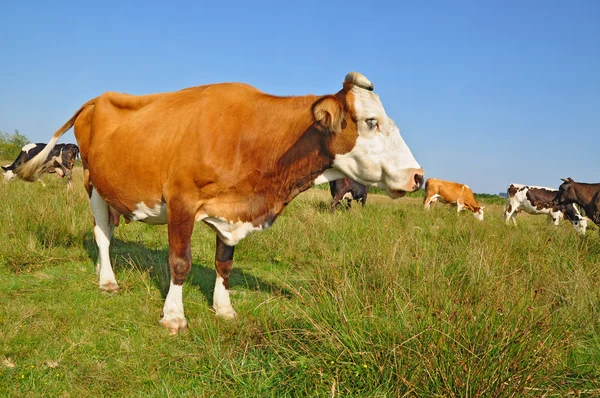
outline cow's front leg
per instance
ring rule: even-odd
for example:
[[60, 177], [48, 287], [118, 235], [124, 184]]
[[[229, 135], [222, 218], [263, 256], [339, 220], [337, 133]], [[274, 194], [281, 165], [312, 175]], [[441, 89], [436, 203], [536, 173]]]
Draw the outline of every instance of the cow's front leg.
[[91, 192], [90, 203], [95, 222], [94, 231], [95, 240], [98, 247], [98, 259], [96, 267], [96, 271], [99, 276], [99, 289], [105, 291], [114, 291], [118, 290], [118, 285], [110, 261], [109, 252], [110, 242], [114, 227], [109, 218], [109, 209], [107, 204], [95, 189], [91, 188]]
[[169, 263], [171, 278], [169, 289], [163, 308], [163, 317], [160, 322], [164, 326], [170, 329], [170, 334], [175, 334], [187, 327], [187, 322], [184, 315], [184, 311], [182, 295], [183, 283], [191, 268], [191, 237], [193, 229], [194, 221], [193, 213], [186, 212], [182, 205], [169, 205], [167, 212], [168, 216], [169, 256]]
[[227, 246], [217, 234], [216, 251], [215, 257], [216, 279], [213, 300], [213, 307], [217, 316], [230, 319], [235, 318], [237, 315], [231, 304], [229, 293], [229, 278], [233, 264], [234, 246]]

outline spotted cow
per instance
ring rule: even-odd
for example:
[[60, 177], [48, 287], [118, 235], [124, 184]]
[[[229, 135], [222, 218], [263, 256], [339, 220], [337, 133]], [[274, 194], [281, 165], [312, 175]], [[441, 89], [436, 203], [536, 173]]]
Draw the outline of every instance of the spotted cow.
[[504, 216], [506, 223], [512, 222], [516, 225], [516, 216], [519, 211], [524, 211], [533, 215], [539, 215], [544, 214], [548, 216], [548, 220], [557, 226], [563, 218], [569, 220], [577, 232], [585, 234], [587, 226], [587, 221], [573, 204], [559, 205], [557, 201], [558, 190], [545, 187], [533, 186], [518, 184], [510, 184], [507, 190], [507, 195], [508, 201], [505, 207]]
[[191, 267], [191, 237], [195, 222], [202, 221], [216, 232], [216, 277], [213, 306], [217, 316], [232, 318], [236, 316], [229, 297], [229, 281], [235, 245], [250, 233], [269, 227], [293, 198], [313, 185], [347, 177], [366, 185], [380, 187], [395, 199], [420, 188], [423, 182], [423, 171], [402, 138], [395, 123], [386, 113], [369, 80], [359, 73], [351, 72], [345, 78], [341, 90], [331, 95], [314, 95], [279, 97], [264, 93], [249, 85], [237, 83], [210, 84], [174, 92], [139, 96], [108, 92], [85, 103], [53, 136], [46, 148], [35, 158], [25, 165], [24, 178], [34, 179], [42, 164], [60, 137], [72, 127], [80, 149], [84, 172], [84, 185], [89, 195], [95, 222], [94, 233], [99, 250], [98, 267], [100, 289], [113, 291], [118, 289], [109, 254], [110, 238], [120, 216], [130, 221], [168, 225], [170, 285], [163, 309], [161, 324], [174, 333], [187, 326], [182, 298], [183, 283]]

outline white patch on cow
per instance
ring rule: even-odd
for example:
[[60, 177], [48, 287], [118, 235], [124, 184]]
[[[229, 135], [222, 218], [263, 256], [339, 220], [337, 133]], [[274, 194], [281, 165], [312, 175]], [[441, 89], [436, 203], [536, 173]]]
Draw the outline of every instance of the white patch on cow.
[[33, 143], [26, 144], [28, 145], [23, 146], [22, 151], [26, 152], [27, 153], [32, 149], [36, 147], [37, 147], [37, 145]]
[[160, 203], [156, 204], [153, 208], [148, 207], [145, 203], [141, 202], [136, 205], [136, 209], [132, 212], [131, 217], [131, 221], [141, 221], [148, 224], [157, 225], [167, 224], [167, 209], [165, 203]]
[[441, 202], [445, 202], [444, 201], [442, 196], [438, 194], [434, 194], [424, 206], [426, 209], [430, 209], [430, 205], [439, 201]]
[[314, 185], [317, 185], [329, 182], [334, 181], [341, 178], [345, 178], [346, 176], [338, 170], [332, 168], [326, 170], [319, 176], [314, 180]]
[[351, 192], [347, 192], [347, 194], [346, 192], [342, 198], [342, 200], [347, 200], [352, 201], [354, 199], [352, 194]]
[[[389, 192], [401, 190], [410, 191], [414, 185], [414, 173], [421, 168], [401, 136], [398, 128], [392, 119], [388, 117], [378, 96], [371, 91], [354, 86], [352, 92], [355, 97], [354, 106], [358, 129], [358, 137], [352, 150], [345, 154], [339, 154], [334, 157], [333, 167], [339, 170], [348, 177], [367, 186], [376, 186]], [[369, 127], [367, 120], [376, 119], [378, 124], [373, 128]]]
[[99, 285], [101, 290], [113, 291], [118, 289], [118, 285], [110, 262], [109, 249], [114, 226], [109, 219], [109, 211], [107, 203], [103, 200], [94, 188], [90, 199], [90, 203], [95, 221], [94, 232], [95, 239], [98, 247], [98, 253], [97, 272], [99, 276]]
[[171, 280], [169, 289], [163, 308], [163, 317], [160, 322], [161, 324], [175, 332], [179, 329], [186, 328], [187, 324], [184, 314], [184, 309], [183, 305], [182, 292], [183, 286], [174, 284]]
[[[258, 231], [263, 229], [262, 225], [256, 227], [250, 222], [237, 221], [237, 222], [230, 221], [222, 217], [209, 217], [205, 215], [200, 215], [196, 217], [196, 221], [202, 220], [214, 229], [215, 229], [222, 241], [229, 246], [235, 246], [240, 241], [252, 232]], [[266, 225], [265, 228], [269, 226], [270, 225]]]
[[236, 313], [231, 304], [229, 293], [228, 289], [225, 288], [224, 283], [224, 279], [217, 274], [214, 291], [213, 298], [213, 307], [216, 313], [216, 315], [225, 318], [235, 318], [237, 314]]
[[15, 178], [16, 178], [16, 176], [12, 170], [9, 170], [4, 172], [4, 181], [8, 183], [10, 181]]

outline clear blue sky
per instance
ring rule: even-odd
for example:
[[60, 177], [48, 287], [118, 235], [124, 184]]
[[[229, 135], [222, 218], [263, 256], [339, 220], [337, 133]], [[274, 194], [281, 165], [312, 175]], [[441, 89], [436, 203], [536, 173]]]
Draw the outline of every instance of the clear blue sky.
[[[268, 92], [281, 95], [324, 94], [337, 92], [346, 73], [355, 70], [365, 74], [373, 83], [386, 108], [428, 176], [467, 183], [477, 192], [498, 193], [514, 182], [558, 187], [561, 177], [570, 176], [579, 181], [600, 182], [600, 1], [386, 1], [273, 1], [213, 2], [191, 1], [77, 1], [4, 1], [0, 6], [0, 131], [11, 132], [16, 129], [33, 141], [45, 142], [87, 100], [109, 90], [139, 94], [167, 91], [213, 82], [244, 81]], [[70, 132], [62, 142], [75, 140]]]

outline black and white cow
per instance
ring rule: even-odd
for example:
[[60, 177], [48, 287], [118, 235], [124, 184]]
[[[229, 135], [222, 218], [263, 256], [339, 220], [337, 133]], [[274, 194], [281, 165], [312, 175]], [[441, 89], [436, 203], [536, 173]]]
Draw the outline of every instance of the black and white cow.
[[557, 227], [563, 218], [569, 220], [577, 231], [583, 235], [586, 231], [587, 225], [587, 221], [573, 204], [559, 205], [557, 200], [558, 190], [545, 187], [531, 186], [519, 184], [511, 184], [507, 190], [508, 202], [505, 207], [504, 216], [507, 224], [511, 219], [516, 225], [516, 215], [518, 211], [522, 210], [530, 214], [537, 215], [544, 214], [548, 216], [550, 221]]
[[[49, 154], [41, 170], [41, 173], [56, 173], [58, 176], [67, 178], [70, 184], [72, 177], [72, 171], [75, 161], [79, 154], [79, 149], [77, 145], [73, 144], [57, 144]], [[31, 143], [24, 146], [18, 156], [12, 164], [7, 166], [1, 166], [4, 171], [4, 181], [8, 182], [19, 176], [19, 171], [22, 165], [26, 163], [44, 149], [46, 145], [45, 143]]]
[[366, 203], [368, 191], [368, 187], [353, 180], [348, 178], [343, 178], [328, 182], [330, 185], [330, 191], [332, 196], [331, 211], [334, 211], [343, 201], [346, 210], [350, 208], [352, 200], [356, 200], [357, 202], [361, 202], [362, 206], [364, 207]]

